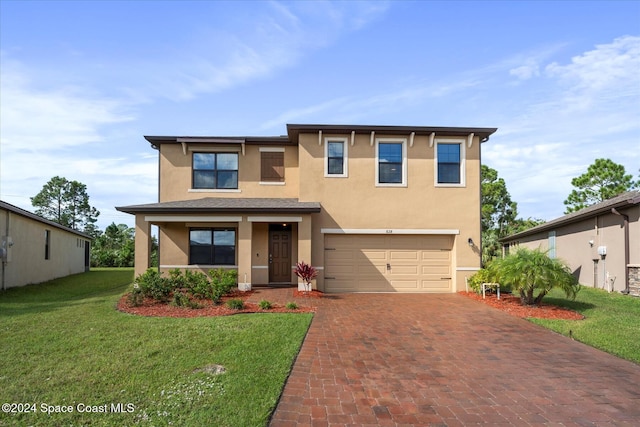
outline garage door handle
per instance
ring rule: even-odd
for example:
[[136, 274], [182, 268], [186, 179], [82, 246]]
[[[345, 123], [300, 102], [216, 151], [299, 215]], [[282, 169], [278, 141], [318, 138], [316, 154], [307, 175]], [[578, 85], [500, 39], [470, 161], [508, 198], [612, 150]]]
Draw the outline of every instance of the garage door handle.
[[387, 270], [391, 270], [391, 267], [389, 263], [388, 264], [387, 262], [386, 267]]
[[441, 280], [451, 279], [451, 277], [441, 277]]

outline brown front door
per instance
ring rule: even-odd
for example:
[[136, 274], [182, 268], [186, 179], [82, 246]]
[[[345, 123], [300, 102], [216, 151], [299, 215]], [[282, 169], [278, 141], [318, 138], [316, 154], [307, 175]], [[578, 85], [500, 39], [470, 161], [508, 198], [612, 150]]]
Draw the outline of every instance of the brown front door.
[[291, 226], [278, 225], [272, 224], [269, 227], [269, 282], [291, 283], [291, 268]]

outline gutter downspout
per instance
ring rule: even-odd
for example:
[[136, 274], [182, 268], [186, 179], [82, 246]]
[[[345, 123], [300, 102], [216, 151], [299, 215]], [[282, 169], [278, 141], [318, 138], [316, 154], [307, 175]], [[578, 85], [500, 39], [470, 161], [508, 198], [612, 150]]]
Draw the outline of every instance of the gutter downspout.
[[614, 214], [623, 217], [624, 234], [625, 268], [625, 289], [621, 292], [627, 296], [629, 293], [629, 268], [628, 266], [630, 262], [629, 245], [629, 216], [621, 213], [614, 208], [610, 210]]

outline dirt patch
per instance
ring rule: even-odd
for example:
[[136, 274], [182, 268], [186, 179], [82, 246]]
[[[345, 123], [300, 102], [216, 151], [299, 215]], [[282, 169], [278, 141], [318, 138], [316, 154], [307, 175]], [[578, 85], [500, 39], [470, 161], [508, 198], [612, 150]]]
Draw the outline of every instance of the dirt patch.
[[549, 304], [545, 304], [543, 300], [542, 305], [530, 306], [522, 306], [519, 297], [509, 294], [501, 294], [500, 300], [498, 300], [496, 294], [487, 294], [484, 300], [481, 294], [473, 292], [458, 292], [460, 294], [491, 306], [514, 316], [524, 318], [558, 319], [567, 320], [580, 320], [584, 319], [584, 315], [569, 309]]
[[[283, 305], [275, 304], [269, 309], [261, 309], [258, 304], [247, 302], [254, 291], [240, 292], [242, 291], [236, 291], [224, 297], [220, 304], [215, 304], [209, 300], [193, 300], [203, 307], [199, 308], [178, 307], [167, 303], [159, 302], [150, 298], [145, 298], [143, 302], [140, 306], [131, 306], [128, 301], [129, 294], [123, 295], [118, 302], [117, 309], [122, 312], [143, 316], [154, 317], [172, 317], [183, 318], [204, 317], [225, 316], [246, 313], [300, 313], [315, 312], [315, 307], [303, 306], [299, 305], [297, 309], [293, 310], [287, 308]], [[238, 310], [227, 307], [226, 302], [230, 299], [241, 299], [244, 303], [244, 309]]]

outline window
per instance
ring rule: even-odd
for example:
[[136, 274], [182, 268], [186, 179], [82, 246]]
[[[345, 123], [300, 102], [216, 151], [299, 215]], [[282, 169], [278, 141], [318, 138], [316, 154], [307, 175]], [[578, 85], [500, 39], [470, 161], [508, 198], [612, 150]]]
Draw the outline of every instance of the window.
[[193, 153], [193, 189], [238, 189], [238, 153]]
[[50, 243], [51, 231], [49, 230], [45, 230], [45, 260], [49, 260], [50, 258]]
[[284, 150], [276, 148], [260, 148], [261, 162], [261, 177], [260, 179], [261, 183], [284, 183], [284, 175], [285, 171], [284, 166]]
[[346, 139], [327, 138], [325, 141], [325, 177], [348, 177], [348, 147]]
[[439, 142], [436, 146], [436, 184], [446, 186], [464, 186], [464, 147], [463, 143], [453, 142]]
[[190, 241], [189, 264], [208, 265], [235, 265], [235, 259], [236, 233], [235, 229], [190, 229]]
[[404, 141], [388, 141], [378, 140], [376, 143], [376, 157], [377, 161], [376, 176], [376, 184], [379, 186], [407, 186], [406, 171], [406, 145]]

